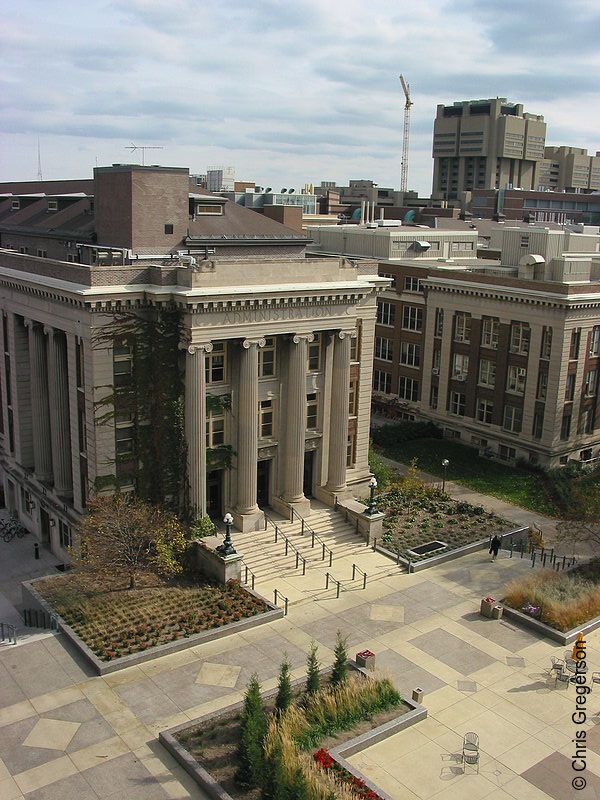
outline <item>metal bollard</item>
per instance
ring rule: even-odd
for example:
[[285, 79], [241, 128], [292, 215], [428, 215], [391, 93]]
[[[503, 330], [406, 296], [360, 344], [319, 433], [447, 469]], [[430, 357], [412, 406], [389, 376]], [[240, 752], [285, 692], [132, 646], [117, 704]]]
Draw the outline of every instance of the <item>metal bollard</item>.
[[329, 574], [330, 573], [326, 572], [326, 585], [325, 589], [328, 589], [329, 585]]
[[340, 583], [341, 582], [337, 581], [337, 589], [336, 598], [339, 598], [340, 594]]
[[324, 562], [325, 558], [325, 545], [323, 542], [322, 547], [322, 559]]
[[563, 556], [562, 567], [563, 571], [565, 569], [566, 557], [567, 556]]
[[278, 591], [276, 588], [274, 591], [274, 603], [277, 607]]
[[305, 523], [304, 517], [303, 519], [302, 517], [301, 530], [301, 534], [304, 535]]
[[546, 553], [542, 551], [542, 564], [545, 568], [546, 564], [547, 553]]
[[513, 554], [513, 540], [511, 537], [510, 546], [510, 557], [512, 560]]
[[279, 541], [278, 540], [278, 527], [279, 526], [275, 525], [275, 542]]
[[352, 580], [356, 579], [355, 578], [356, 565], [353, 562], [352, 567]]
[[285, 608], [284, 615], [286, 615], [287, 617], [288, 611], [288, 599], [286, 596], [285, 601]]
[[303, 568], [302, 575], [304, 576], [306, 573], [306, 560], [307, 559], [303, 558]]
[[299, 563], [299, 554], [297, 550], [296, 553], [296, 559], [295, 568], [298, 569]]
[[285, 542], [285, 554], [286, 556], [288, 555], [288, 551], [289, 541], [286, 537]]
[[255, 576], [256, 575], [252, 574], [252, 590], [254, 590], [255, 586]]
[[536, 556], [536, 552], [534, 549], [532, 559], [532, 563], [531, 565], [533, 569], [535, 565]]
[[332, 565], [332, 559], [333, 553], [330, 549], [329, 558], [329, 567], [333, 566]]
[[39, 549], [39, 544], [40, 543], [36, 542], [34, 544], [34, 558], [37, 560], [39, 560], [40, 556]]
[[366, 589], [367, 583], [367, 575], [365, 572], [363, 575], [363, 589]]

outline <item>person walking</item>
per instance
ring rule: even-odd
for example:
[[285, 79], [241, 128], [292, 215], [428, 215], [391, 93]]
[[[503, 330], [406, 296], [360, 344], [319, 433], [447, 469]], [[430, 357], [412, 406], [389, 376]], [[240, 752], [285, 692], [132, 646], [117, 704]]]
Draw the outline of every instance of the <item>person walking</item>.
[[496, 534], [493, 538], [491, 542], [489, 553], [493, 554], [491, 561], [495, 561], [497, 557], [501, 544], [501, 538]]

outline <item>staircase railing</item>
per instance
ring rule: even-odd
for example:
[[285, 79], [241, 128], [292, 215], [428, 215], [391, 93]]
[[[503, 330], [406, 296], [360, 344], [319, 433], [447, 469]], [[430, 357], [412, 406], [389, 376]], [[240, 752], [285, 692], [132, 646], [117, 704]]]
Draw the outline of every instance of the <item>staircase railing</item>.
[[295, 563], [295, 569], [299, 568], [300, 561], [302, 561], [302, 575], [306, 575], [306, 559], [290, 540], [280, 529], [276, 523], [265, 514], [265, 530], [267, 530], [269, 523], [274, 527], [274, 541], [278, 543], [279, 537], [283, 538], [285, 545], [285, 555], [288, 556], [290, 547], [293, 550], [296, 556]]
[[0, 622], [0, 637], [1, 641], [5, 641], [7, 639], [15, 645], [17, 644], [17, 629], [15, 625], [8, 623]]
[[296, 518], [301, 521], [301, 535], [304, 535], [307, 531], [311, 536], [311, 547], [315, 548], [315, 541], [319, 542], [322, 548], [322, 560], [325, 561], [327, 552], [329, 555], [329, 560], [328, 564], [331, 568], [333, 559], [333, 552], [317, 534], [300, 514], [291, 507], [290, 506], [291, 515], [290, 522], [293, 523]]

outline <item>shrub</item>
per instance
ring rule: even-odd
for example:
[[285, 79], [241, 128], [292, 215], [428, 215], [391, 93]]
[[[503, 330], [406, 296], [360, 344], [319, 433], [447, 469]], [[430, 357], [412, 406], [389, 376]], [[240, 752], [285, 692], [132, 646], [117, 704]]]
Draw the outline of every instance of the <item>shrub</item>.
[[343, 637], [340, 630], [337, 630], [336, 645], [334, 649], [335, 658], [331, 674], [329, 680], [330, 685], [337, 686], [345, 682], [348, 674], [348, 667], [347, 662], [348, 658], [347, 651], [347, 639]]
[[315, 695], [319, 691], [320, 683], [319, 673], [320, 665], [317, 658], [317, 646], [313, 639], [311, 643], [311, 648], [307, 660], [307, 669], [306, 692], [307, 696]]
[[282, 715], [289, 708], [292, 702], [292, 691], [289, 671], [290, 665], [284, 653], [284, 660], [281, 665], [278, 686], [278, 690], [275, 701], [275, 714]]
[[267, 728], [267, 723], [262, 704], [260, 692], [261, 687], [256, 672], [251, 677], [246, 690], [240, 726], [240, 738], [238, 750], [239, 765], [236, 775], [236, 779], [241, 786], [260, 786], [263, 778], [264, 767], [263, 754], [263, 743]]

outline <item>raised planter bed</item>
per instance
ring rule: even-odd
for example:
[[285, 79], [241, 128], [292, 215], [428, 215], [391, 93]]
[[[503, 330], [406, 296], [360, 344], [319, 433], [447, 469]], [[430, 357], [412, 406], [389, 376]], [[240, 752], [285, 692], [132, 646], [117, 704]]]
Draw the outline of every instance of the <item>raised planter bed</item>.
[[[239, 702], [220, 711], [211, 713], [192, 721], [159, 733], [159, 740], [163, 745], [194, 779], [208, 796], [217, 800], [232, 800], [231, 795], [225, 791], [209, 772], [200, 765], [179, 740], [181, 734], [200, 726], [210, 726], [228, 716], [236, 715], [243, 709], [243, 702]], [[403, 698], [404, 707], [410, 709], [359, 736], [354, 736], [336, 746], [328, 750], [334, 760], [377, 793], [382, 800], [394, 800], [344, 759], [426, 718], [427, 709], [419, 703]], [[358, 666], [354, 661], [349, 661], [349, 666], [367, 676], [367, 670]], [[262, 695], [264, 701], [274, 698], [277, 693], [276, 689]], [[293, 682], [293, 686], [297, 687], [305, 682], [302, 678]], [[339, 732], [335, 738], [343, 737], [343, 732]]]
[[25, 608], [41, 611], [55, 620], [57, 629], [65, 635], [88, 662], [98, 675], [106, 675], [134, 665], [152, 660], [156, 658], [193, 647], [208, 641], [222, 638], [231, 634], [273, 621], [283, 616], [283, 609], [279, 608], [257, 593], [245, 587], [248, 593], [264, 602], [269, 610], [264, 612], [178, 639], [106, 661], [100, 659], [74, 630], [62, 618], [32, 585], [33, 581], [22, 582], [23, 604]]
[[566, 632], [562, 632], [531, 616], [504, 604], [503, 609], [503, 616], [515, 622], [563, 645], [567, 645], [573, 643], [576, 639], [579, 633], [583, 633], [584, 637], [591, 632], [600, 628], [600, 616], [597, 617]]

